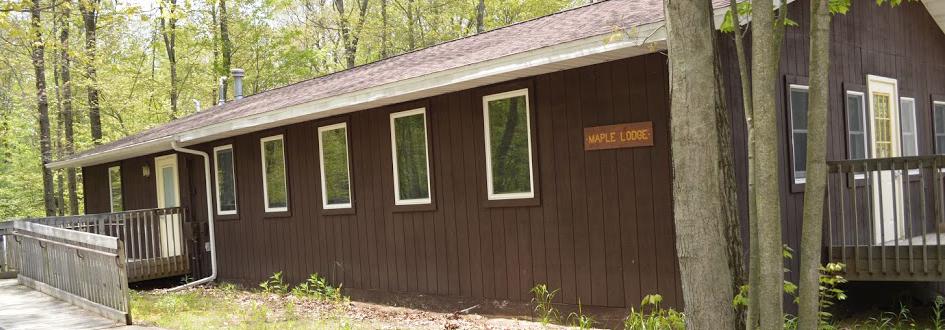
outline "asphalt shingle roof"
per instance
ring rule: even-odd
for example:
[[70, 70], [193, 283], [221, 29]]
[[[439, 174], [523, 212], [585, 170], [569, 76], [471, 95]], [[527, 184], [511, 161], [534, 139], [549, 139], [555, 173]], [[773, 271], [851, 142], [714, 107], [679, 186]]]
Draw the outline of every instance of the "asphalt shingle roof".
[[[467, 37], [461, 38], [356, 67], [263, 92], [213, 107], [95, 148], [77, 154], [64, 160], [80, 158], [106, 153], [132, 145], [163, 138], [215, 124], [277, 110], [292, 106], [426, 75], [582, 39], [612, 33], [616, 28], [625, 29], [663, 20], [663, 5], [661, 0], [609, 0], [572, 9]], [[722, 1], [716, 0], [717, 6]]]

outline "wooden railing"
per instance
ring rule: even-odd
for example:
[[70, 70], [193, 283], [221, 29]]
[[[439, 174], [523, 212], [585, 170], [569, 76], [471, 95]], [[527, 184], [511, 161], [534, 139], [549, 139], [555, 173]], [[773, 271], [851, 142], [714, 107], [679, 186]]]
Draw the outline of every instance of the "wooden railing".
[[25, 219], [27, 221], [67, 229], [119, 238], [125, 243], [128, 260], [128, 277], [130, 282], [140, 281], [188, 274], [190, 267], [186, 245], [184, 225], [187, 221], [187, 212], [182, 207], [173, 208], [134, 210], [115, 213]]
[[19, 220], [14, 223], [12, 249], [19, 255], [18, 282], [23, 285], [66, 301], [121, 323], [131, 324], [129, 304], [125, 249], [123, 242], [119, 238], [58, 228]]
[[826, 234], [827, 257], [829, 262], [840, 262], [846, 264], [846, 277], [851, 280], [926, 281], [945, 281], [945, 224], [943, 199], [945, 155], [834, 161], [828, 161], [828, 216]]
[[13, 221], [6, 221], [4, 222], [0, 222], [0, 278], [10, 278], [15, 277], [15, 271], [17, 267], [17, 258], [16, 251], [13, 247]]

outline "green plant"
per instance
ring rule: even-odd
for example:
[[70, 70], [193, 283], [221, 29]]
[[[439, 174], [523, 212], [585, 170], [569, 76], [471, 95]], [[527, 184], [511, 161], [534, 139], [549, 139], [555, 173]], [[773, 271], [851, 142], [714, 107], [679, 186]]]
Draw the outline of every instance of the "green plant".
[[569, 323], [572, 326], [577, 327], [582, 330], [588, 329], [592, 328], [596, 321], [591, 317], [583, 313], [582, 305], [580, 299], [578, 299], [578, 311], [570, 313], [568, 317]]
[[271, 276], [267, 280], [260, 283], [259, 285], [263, 290], [263, 292], [272, 294], [285, 295], [288, 291], [288, 286], [285, 282], [282, 275], [281, 271], [275, 273]]
[[312, 273], [306, 281], [301, 283], [292, 289], [292, 294], [298, 297], [314, 297], [321, 300], [340, 301], [346, 299], [341, 294], [341, 285], [335, 289], [327, 280], [316, 273]]
[[[660, 294], [646, 295], [640, 303], [641, 310], [638, 311], [631, 307], [630, 313], [624, 321], [624, 329], [645, 330], [681, 330], [685, 329], [685, 319], [683, 313], [670, 309], [663, 309], [659, 306], [663, 298]], [[649, 307], [649, 312], [644, 310]]]
[[945, 300], [942, 296], [938, 295], [935, 299], [932, 309], [933, 315], [932, 323], [933, 323], [934, 330], [941, 330], [945, 329], [945, 322], [942, 317], [943, 307], [945, 307]]
[[840, 275], [844, 272], [845, 265], [841, 263], [829, 263], [825, 266], [819, 268], [821, 275], [819, 281], [819, 320], [821, 328], [832, 328], [831, 322], [832, 314], [828, 311], [836, 302], [845, 300], [847, 296], [840, 286], [848, 281]]
[[530, 291], [535, 296], [532, 300], [536, 305], [534, 309], [538, 317], [540, 322], [544, 325], [558, 321], [559, 317], [558, 311], [553, 307], [552, 302], [559, 289], [549, 290], [546, 284], [536, 284]]

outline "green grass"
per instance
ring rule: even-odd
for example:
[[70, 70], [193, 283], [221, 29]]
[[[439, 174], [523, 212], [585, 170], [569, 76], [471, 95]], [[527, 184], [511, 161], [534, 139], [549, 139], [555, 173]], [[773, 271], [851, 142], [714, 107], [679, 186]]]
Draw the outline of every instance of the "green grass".
[[287, 300], [269, 294], [240, 291], [230, 286], [222, 285], [217, 288], [165, 293], [153, 291], [132, 293], [131, 298], [132, 316], [135, 324], [149, 325], [172, 329], [362, 329], [373, 328], [367, 324], [355, 322], [345, 317], [344, 312], [332, 307], [329, 312], [302, 311], [293, 300]]

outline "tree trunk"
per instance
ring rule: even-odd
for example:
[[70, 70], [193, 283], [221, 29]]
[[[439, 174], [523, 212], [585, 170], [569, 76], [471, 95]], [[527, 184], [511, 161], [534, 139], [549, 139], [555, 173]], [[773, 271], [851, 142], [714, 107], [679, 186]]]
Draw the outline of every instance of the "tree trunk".
[[170, 84], [170, 96], [169, 94], [171, 108], [169, 116], [172, 120], [177, 118], [178, 98], [178, 89], [177, 64], [175, 50], [176, 38], [177, 8], [176, 4], [178, 0], [161, 1], [162, 11], [160, 21], [161, 30], [165, 46], [166, 54], [169, 62]]
[[819, 321], [819, 282], [821, 261], [822, 227], [824, 219], [824, 202], [827, 176], [826, 169], [827, 112], [829, 99], [830, 13], [828, 7], [829, 0], [811, 0], [809, 81], [808, 128], [806, 176], [800, 255], [799, 308], [799, 329], [817, 329]]
[[[70, 28], [71, 1], [65, 1], [63, 8], [60, 36], [60, 67], [59, 69], [61, 82], [62, 102], [61, 115], [63, 119], [63, 131], [65, 139], [63, 149], [66, 157], [73, 155], [75, 150], [74, 139], [74, 118], [72, 106], [73, 95], [72, 94], [71, 71], [71, 58], [69, 54], [70, 46], [69, 40]], [[69, 214], [78, 215], [77, 176], [75, 168], [70, 167], [66, 169], [66, 176], [68, 195]]]
[[755, 153], [754, 182], [764, 183], [754, 188], [757, 206], [757, 237], [759, 265], [758, 273], [760, 277], [757, 287], [751, 290], [757, 290], [759, 325], [761, 329], [775, 329], [783, 327], [783, 267], [781, 224], [780, 187], [778, 172], [778, 134], [777, 117], [780, 113], [776, 105], [779, 68], [779, 41], [777, 24], [781, 23], [775, 19], [772, 1], [757, 1], [752, 3], [752, 54], [751, 68], [754, 123]]
[[96, 74], [96, 47], [97, 13], [99, 0], [81, 0], [79, 8], [83, 17], [85, 37], [86, 65], [86, 73], [89, 84], [87, 91], [88, 96], [89, 116], [92, 140], [95, 145], [102, 143], [102, 128], [100, 110], [99, 93]]
[[51, 151], [50, 128], [48, 109], [48, 101], [46, 91], [44, 52], [44, 46], [42, 38], [41, 9], [40, 0], [32, 0], [30, 8], [31, 19], [30, 23], [32, 38], [33, 50], [32, 48], [31, 58], [34, 69], [37, 104], [39, 116], [41, 162], [43, 174], [44, 199], [45, 213], [48, 217], [56, 215], [56, 206], [54, 186], [52, 171], [45, 166], [52, 161]]
[[748, 202], [749, 212], [747, 221], [749, 225], [749, 238], [748, 305], [747, 316], [744, 316], [745, 327], [749, 329], [757, 328], [759, 299], [757, 294], [760, 290], [750, 290], [758, 287], [760, 278], [759, 264], [757, 248], [757, 206], [754, 193], [754, 156], [753, 119], [751, 85], [748, 62], [744, 48], [744, 38], [737, 7], [737, 0], [731, 0], [729, 9], [732, 13], [733, 23], [733, 36], [739, 73], [739, 77], [742, 106], [747, 129], [748, 179]]
[[707, 0], [690, 1], [666, 0], [665, 5], [669, 49], [671, 102], [671, 148], [673, 155], [673, 180], [674, 214], [677, 237], [676, 242], [688, 329], [732, 329], [737, 326], [731, 303], [733, 295], [732, 287], [721, 283], [732, 283], [727, 236], [727, 216], [724, 180], [722, 139], [706, 139], [705, 136], [719, 136], [720, 113], [725, 111], [722, 99], [722, 90], [717, 77], [718, 56], [714, 36], [711, 1]]
[[[220, 41], [221, 66], [219, 74], [222, 76], [227, 76], [230, 74], [232, 54], [232, 43], [229, 37], [226, 4], [226, 0], [219, 0], [219, 19]], [[224, 80], [222, 85], [224, 100], [226, 99], [227, 85], [227, 80]]]
[[388, 38], [388, 21], [387, 0], [381, 0], [382, 24], [382, 36], [381, 55], [381, 59], [389, 57]]
[[478, 4], [476, 8], [476, 34], [484, 32], [485, 4], [485, 0], [479, 0]]

